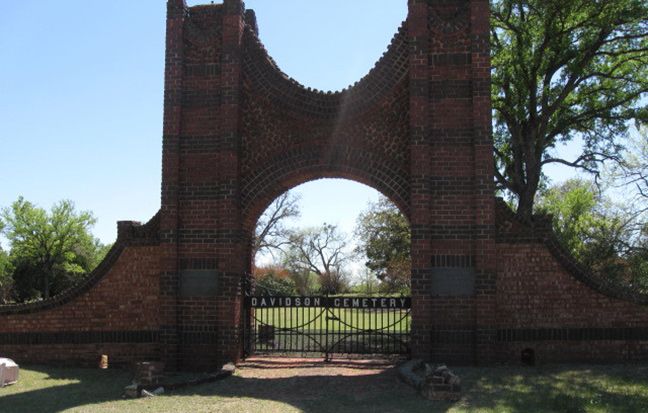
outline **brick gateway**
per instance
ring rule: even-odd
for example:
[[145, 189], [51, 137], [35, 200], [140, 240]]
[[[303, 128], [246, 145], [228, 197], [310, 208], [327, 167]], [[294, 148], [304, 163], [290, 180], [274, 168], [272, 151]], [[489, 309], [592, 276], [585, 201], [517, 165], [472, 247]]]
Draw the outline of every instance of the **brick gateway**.
[[162, 359], [170, 368], [207, 369], [240, 358], [243, 351], [242, 278], [251, 268], [250, 240], [256, 220], [273, 198], [286, 190], [310, 180], [327, 177], [348, 178], [371, 186], [391, 198], [410, 219], [412, 236], [411, 354], [449, 363], [519, 362], [522, 349], [534, 349], [536, 361], [626, 361], [648, 359], [648, 297], [607, 284], [581, 269], [555, 241], [548, 222], [539, 218], [532, 223], [518, 221], [494, 194], [489, 81], [488, 0], [410, 0], [408, 18], [397, 31], [383, 56], [366, 76], [347, 89], [332, 94], [306, 88], [282, 73], [259, 41], [254, 13], [239, 0], [227, 0], [222, 4], [187, 7], [182, 0], [168, 0], [161, 211], [148, 223], [120, 222], [116, 245], [87, 281], [47, 301], [0, 307], [0, 353], [22, 362], [96, 362], [100, 354], [108, 354], [112, 363]]

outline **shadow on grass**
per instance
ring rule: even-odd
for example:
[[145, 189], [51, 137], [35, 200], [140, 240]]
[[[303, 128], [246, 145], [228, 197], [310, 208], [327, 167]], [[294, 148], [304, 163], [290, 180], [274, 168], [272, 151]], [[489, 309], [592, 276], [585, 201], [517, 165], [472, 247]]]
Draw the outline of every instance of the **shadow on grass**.
[[248, 397], [283, 402], [308, 413], [331, 412], [445, 412], [449, 411], [536, 412], [583, 412], [594, 411], [628, 413], [633, 412], [648, 412], [648, 368], [620, 367], [605, 367], [583, 368], [563, 366], [545, 369], [501, 368], [478, 369], [474, 368], [455, 369], [464, 383], [464, 396], [459, 403], [430, 402], [422, 398], [413, 390], [398, 380], [394, 369], [375, 374], [349, 377], [319, 376], [261, 379], [236, 377], [215, 386], [207, 386], [186, 390], [182, 396]]
[[648, 412], [648, 366], [596, 365], [581, 366], [573, 365], [560, 365], [535, 368], [498, 368], [482, 369], [466, 368], [457, 370], [464, 383], [467, 391], [461, 405], [471, 409], [489, 409], [495, 412], [567, 412], [571, 413], [590, 412], [604, 412], [629, 413]]
[[[155, 411], [183, 411], [171, 406], [189, 409], [192, 404], [217, 404], [226, 399], [247, 400], [262, 411], [263, 401], [280, 402], [309, 413], [330, 412], [460, 412], [476, 410], [498, 412], [617, 412], [624, 413], [648, 411], [648, 367], [636, 366], [556, 366], [536, 369], [512, 368], [458, 368], [454, 371], [462, 377], [464, 392], [462, 400], [455, 404], [428, 401], [417, 395], [415, 391], [399, 381], [394, 368], [372, 374], [364, 370], [353, 376], [308, 376], [261, 378], [247, 377], [248, 371], [223, 381], [190, 388], [157, 397], [154, 402]], [[130, 380], [129, 372], [34, 367], [29, 369], [49, 376], [42, 384], [34, 383], [34, 388], [19, 393], [2, 395], [4, 390], [0, 390], [0, 412], [28, 412], [57, 411], [83, 406], [85, 411], [92, 411], [92, 405], [120, 400], [123, 388]], [[60, 380], [62, 384], [46, 388], [48, 380]], [[136, 408], [148, 411], [154, 406], [140, 405]]]
[[0, 389], [0, 413], [17, 413], [56, 412], [71, 408], [112, 401], [120, 398], [125, 385], [129, 384], [132, 376], [129, 372], [122, 370], [108, 370], [73, 368], [66, 368], [39, 366], [21, 366], [19, 382], [15, 385]]

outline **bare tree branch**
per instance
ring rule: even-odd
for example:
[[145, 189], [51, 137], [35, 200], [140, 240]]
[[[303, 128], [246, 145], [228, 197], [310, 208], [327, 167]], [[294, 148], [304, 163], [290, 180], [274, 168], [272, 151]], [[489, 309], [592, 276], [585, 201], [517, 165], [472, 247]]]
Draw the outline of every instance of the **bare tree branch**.
[[252, 252], [253, 257], [258, 253], [267, 253], [274, 257], [275, 252], [282, 252], [286, 246], [291, 242], [289, 240], [291, 233], [290, 229], [286, 227], [285, 222], [291, 219], [298, 217], [300, 214], [298, 203], [300, 199], [289, 191], [275, 199], [258, 220], [255, 230], [255, 236], [253, 241]]

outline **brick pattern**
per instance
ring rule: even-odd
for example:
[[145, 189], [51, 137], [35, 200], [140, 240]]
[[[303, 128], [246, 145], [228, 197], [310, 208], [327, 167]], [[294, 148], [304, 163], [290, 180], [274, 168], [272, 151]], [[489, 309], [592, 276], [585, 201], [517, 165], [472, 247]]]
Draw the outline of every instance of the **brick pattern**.
[[[472, 362], [491, 353], [494, 320], [495, 238], [490, 125], [488, 23], [488, 2], [479, 0], [461, 0], [427, 1], [411, 0], [408, 21], [410, 40], [410, 133], [412, 205], [416, 209], [412, 211], [413, 304], [413, 348], [421, 348], [422, 355], [438, 361]], [[470, 265], [459, 265], [475, 271], [475, 297], [437, 296], [430, 294], [435, 266], [458, 266], [451, 261], [443, 262], [445, 256], [470, 257]], [[447, 344], [439, 332], [474, 330], [473, 339]]]
[[408, 70], [406, 35], [403, 26], [399, 29], [387, 51], [372, 70], [359, 82], [340, 92], [324, 92], [305, 88], [282, 73], [269, 56], [252, 29], [248, 27], [244, 34], [242, 131], [241, 142], [242, 207], [246, 230], [250, 230], [266, 206], [278, 195], [296, 184], [323, 177], [340, 177], [358, 180], [375, 188], [389, 196], [408, 214], [409, 194], [408, 176], [407, 125], [408, 106], [406, 82]]

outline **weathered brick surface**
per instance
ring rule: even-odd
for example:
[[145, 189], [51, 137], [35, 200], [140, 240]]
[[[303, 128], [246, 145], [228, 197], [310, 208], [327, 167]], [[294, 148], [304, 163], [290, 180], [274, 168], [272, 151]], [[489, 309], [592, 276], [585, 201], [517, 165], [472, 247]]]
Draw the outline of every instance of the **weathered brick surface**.
[[94, 364], [99, 354], [109, 354], [113, 363], [161, 359], [169, 369], [211, 370], [242, 355], [243, 300], [242, 281], [251, 268], [251, 243], [255, 222], [268, 204], [281, 193], [304, 182], [327, 177], [346, 178], [367, 184], [389, 197], [409, 217], [412, 233], [412, 356], [457, 364], [518, 361], [521, 349], [535, 348], [538, 361], [579, 360], [634, 360], [648, 357], [648, 297], [614, 287], [580, 269], [553, 239], [546, 220], [532, 225], [519, 221], [494, 198], [491, 122], [488, 0], [409, 0], [409, 15], [373, 69], [355, 84], [339, 92], [324, 92], [304, 87], [281, 72], [260, 42], [255, 15], [238, 0], [187, 8], [183, 0], [168, 0], [163, 134], [161, 212], [144, 227], [121, 222], [117, 246], [88, 282], [53, 300], [24, 306], [0, 307], [0, 352], [23, 361], [73, 360]]

